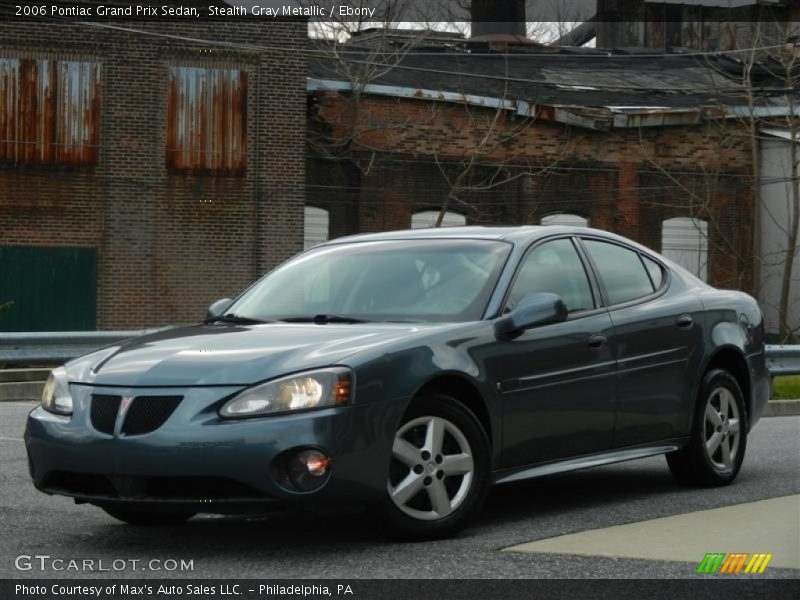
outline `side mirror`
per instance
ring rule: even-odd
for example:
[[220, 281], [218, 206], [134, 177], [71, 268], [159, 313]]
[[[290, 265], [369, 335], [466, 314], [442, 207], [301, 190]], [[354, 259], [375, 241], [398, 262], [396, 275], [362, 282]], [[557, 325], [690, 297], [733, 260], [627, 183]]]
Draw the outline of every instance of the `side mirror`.
[[233, 301], [229, 298], [225, 298], [216, 301], [210, 305], [207, 311], [206, 319], [212, 319], [224, 315], [227, 310], [231, 305]]
[[494, 324], [495, 331], [498, 336], [507, 336], [537, 326], [566, 321], [568, 311], [562, 299], [556, 294], [542, 292], [526, 294], [509, 313], [498, 318]]

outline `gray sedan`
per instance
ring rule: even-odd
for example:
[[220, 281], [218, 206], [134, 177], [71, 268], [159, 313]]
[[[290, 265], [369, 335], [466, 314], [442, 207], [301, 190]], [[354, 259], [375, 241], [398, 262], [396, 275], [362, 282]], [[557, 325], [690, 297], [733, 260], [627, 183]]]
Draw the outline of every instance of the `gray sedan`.
[[758, 420], [771, 391], [765, 365], [762, 315], [754, 299], [741, 292], [716, 290], [649, 249], [610, 233], [574, 227], [462, 228], [390, 232], [337, 239], [302, 253], [263, 277], [234, 300], [214, 302], [204, 323], [157, 333], [98, 350], [52, 371], [40, 406], [29, 415], [25, 437], [32, 479], [37, 489], [95, 505], [128, 524], [177, 524], [200, 512], [231, 513], [295, 505], [318, 511], [371, 509], [391, 535], [420, 539], [454, 534], [477, 515], [491, 485], [662, 453], [679, 482], [712, 487], [732, 483], [743, 463], [748, 432]]

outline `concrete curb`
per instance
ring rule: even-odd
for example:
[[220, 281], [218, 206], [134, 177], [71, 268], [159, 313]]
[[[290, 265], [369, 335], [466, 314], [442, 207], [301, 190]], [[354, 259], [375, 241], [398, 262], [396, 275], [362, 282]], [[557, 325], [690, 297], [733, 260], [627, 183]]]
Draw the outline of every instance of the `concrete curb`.
[[762, 416], [764, 417], [785, 416], [793, 416], [800, 415], [800, 399], [794, 400], [773, 400], [769, 402]]

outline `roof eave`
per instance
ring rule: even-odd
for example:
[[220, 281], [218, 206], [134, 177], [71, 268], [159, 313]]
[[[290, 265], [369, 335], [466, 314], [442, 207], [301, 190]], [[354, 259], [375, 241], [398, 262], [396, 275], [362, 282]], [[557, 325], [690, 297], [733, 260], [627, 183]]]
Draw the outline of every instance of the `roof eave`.
[[[750, 109], [746, 107], [724, 107], [716, 105], [707, 105], [689, 108], [634, 106], [605, 106], [595, 107], [584, 105], [535, 104], [522, 100], [493, 97], [438, 90], [367, 83], [360, 86], [361, 92], [372, 95], [463, 104], [513, 111], [519, 116], [560, 123], [593, 130], [604, 131], [615, 129], [696, 125], [704, 120], [732, 118], [747, 116], [785, 116], [790, 114], [786, 107], [770, 107]], [[349, 92], [353, 90], [351, 82], [310, 77], [307, 81], [307, 93], [328, 91]], [[800, 115], [800, 106], [795, 106], [794, 114]]]

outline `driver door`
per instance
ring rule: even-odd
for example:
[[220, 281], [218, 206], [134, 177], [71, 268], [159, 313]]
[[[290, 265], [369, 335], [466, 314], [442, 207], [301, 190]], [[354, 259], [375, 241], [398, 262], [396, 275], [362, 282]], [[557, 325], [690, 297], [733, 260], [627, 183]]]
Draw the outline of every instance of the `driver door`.
[[611, 448], [613, 432], [616, 388], [614, 353], [609, 340], [612, 323], [606, 310], [600, 306], [599, 294], [572, 239], [560, 238], [545, 241], [534, 246], [523, 259], [512, 283], [505, 308], [509, 311], [524, 294], [539, 292], [555, 293], [563, 299], [569, 311], [567, 321], [532, 328], [511, 339], [499, 339], [493, 363], [503, 409], [503, 467], [513, 467], [602, 451]]

